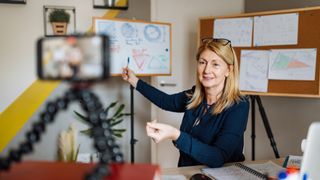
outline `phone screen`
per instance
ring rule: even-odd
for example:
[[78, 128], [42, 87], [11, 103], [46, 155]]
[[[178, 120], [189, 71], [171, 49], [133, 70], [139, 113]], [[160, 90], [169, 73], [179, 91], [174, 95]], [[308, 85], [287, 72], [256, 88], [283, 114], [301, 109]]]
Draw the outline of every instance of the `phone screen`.
[[53, 37], [49, 37], [43, 38], [38, 41], [38, 75], [40, 79], [51, 80], [72, 80], [76, 81], [95, 80], [99, 80], [104, 79], [108, 76], [109, 70], [109, 59], [107, 36], [97, 35], [85, 35], [83, 36], [73, 36]]

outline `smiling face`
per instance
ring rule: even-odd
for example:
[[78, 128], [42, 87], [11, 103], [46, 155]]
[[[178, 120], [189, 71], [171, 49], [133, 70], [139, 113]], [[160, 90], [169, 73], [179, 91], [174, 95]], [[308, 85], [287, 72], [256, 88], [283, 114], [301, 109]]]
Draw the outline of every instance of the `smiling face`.
[[204, 87], [206, 90], [211, 89], [222, 90], [223, 88], [225, 79], [229, 76], [230, 70], [229, 65], [220, 57], [214, 52], [208, 49], [205, 49], [200, 55], [198, 61], [197, 70], [198, 74], [198, 78], [200, 82]]

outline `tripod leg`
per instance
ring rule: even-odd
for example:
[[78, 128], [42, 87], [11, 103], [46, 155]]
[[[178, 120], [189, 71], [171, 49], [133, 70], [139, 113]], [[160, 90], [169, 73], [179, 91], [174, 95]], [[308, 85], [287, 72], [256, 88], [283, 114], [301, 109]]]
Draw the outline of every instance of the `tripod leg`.
[[263, 106], [261, 100], [259, 96], [256, 96], [255, 98], [257, 102], [261, 116], [262, 120], [264, 124], [265, 129], [269, 139], [274, 152], [276, 158], [280, 158], [276, 145], [276, 143], [274, 139], [272, 131], [268, 120]]
[[135, 144], [137, 141], [134, 137], [134, 87], [132, 86], [130, 86], [130, 93], [131, 99], [130, 97], [131, 108], [130, 106], [131, 112], [130, 118], [131, 124], [131, 137], [130, 141], [131, 149], [131, 163], [134, 163], [135, 161], [134, 154], [135, 156], [134, 149]]
[[134, 163], [134, 143], [135, 145], [134, 138], [134, 114], [133, 116], [134, 110], [134, 90], [133, 86], [130, 86], [130, 91], [131, 99], [130, 97], [131, 107], [130, 105], [131, 109], [131, 138], [130, 142], [131, 146], [131, 163]]
[[250, 94], [251, 102], [251, 142], [252, 152], [251, 150], [252, 154], [252, 161], [256, 160], [255, 159], [255, 140], [256, 136], [255, 131], [255, 96], [251, 95]]

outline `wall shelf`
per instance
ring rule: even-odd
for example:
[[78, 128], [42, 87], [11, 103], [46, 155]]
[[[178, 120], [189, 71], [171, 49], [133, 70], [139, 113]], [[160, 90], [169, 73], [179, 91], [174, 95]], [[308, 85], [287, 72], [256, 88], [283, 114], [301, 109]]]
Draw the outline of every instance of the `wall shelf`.
[[114, 7], [106, 6], [98, 5], [94, 5], [93, 8], [98, 9], [108, 9], [123, 10], [127, 10], [128, 8], [128, 6], [124, 6]]
[[0, 3], [17, 4], [26, 4], [26, 0], [0, 0]]

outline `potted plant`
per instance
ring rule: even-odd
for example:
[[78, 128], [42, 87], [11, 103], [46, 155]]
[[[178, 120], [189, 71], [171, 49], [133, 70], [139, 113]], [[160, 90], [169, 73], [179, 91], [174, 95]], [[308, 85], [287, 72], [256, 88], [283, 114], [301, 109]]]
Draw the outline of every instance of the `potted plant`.
[[[116, 106], [119, 103], [117, 102], [113, 102], [109, 104], [109, 106], [103, 111], [107, 114], [109, 114], [109, 110], [116, 107], [117, 108], [114, 113], [110, 116], [109, 115], [104, 119], [101, 120], [103, 121], [107, 121], [109, 122], [111, 127], [112, 135], [116, 137], [121, 138], [123, 133], [127, 130], [125, 129], [118, 129], [113, 126], [115, 126], [119, 124], [123, 121], [123, 117], [125, 116], [129, 116], [132, 114], [130, 113], [123, 113], [123, 111], [125, 106], [124, 104], [120, 104], [118, 107]], [[78, 116], [80, 120], [89, 125], [90, 125], [90, 122], [88, 118], [81, 114], [75, 111], [73, 112]], [[89, 136], [90, 137], [92, 137], [92, 128], [88, 128], [90, 129], [79, 131], [82, 133]]]
[[70, 20], [70, 14], [63, 9], [54, 9], [54, 10], [50, 12], [49, 17], [49, 21], [51, 22], [53, 29], [53, 34], [56, 35], [65, 35], [67, 31], [67, 26]]

